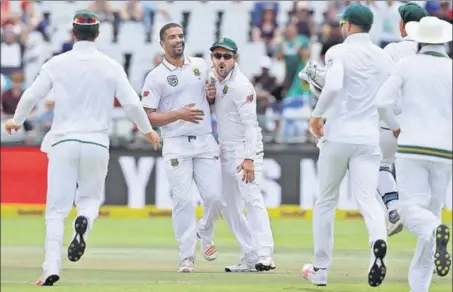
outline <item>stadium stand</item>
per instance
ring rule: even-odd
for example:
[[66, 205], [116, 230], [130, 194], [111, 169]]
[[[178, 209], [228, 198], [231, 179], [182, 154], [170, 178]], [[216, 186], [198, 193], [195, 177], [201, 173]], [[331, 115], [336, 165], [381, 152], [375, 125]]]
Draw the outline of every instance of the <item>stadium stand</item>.
[[[88, 8], [97, 13], [102, 21], [100, 36], [97, 41], [98, 48], [123, 65], [135, 90], [139, 92], [147, 72], [159, 63], [162, 57], [162, 51], [159, 45], [159, 29], [169, 21], [180, 23], [186, 31], [186, 54], [190, 56], [201, 56], [209, 62], [209, 47], [217, 37], [226, 36], [233, 38], [239, 45], [239, 64], [242, 70], [256, 85], [258, 96], [258, 111], [266, 143], [298, 143], [311, 142], [307, 133], [307, 120], [310, 116], [312, 105], [309, 87], [297, 77], [297, 73], [309, 59], [322, 63], [325, 52], [332, 46], [342, 41], [337, 16], [351, 1], [160, 1], [1, 1], [1, 23], [2, 123], [13, 113], [22, 92], [34, 79], [41, 65], [54, 55], [66, 52], [72, 48], [71, 20], [75, 10]], [[372, 31], [373, 40], [379, 45], [399, 40], [397, 7], [402, 3], [398, 1], [360, 1], [371, 6], [375, 14], [375, 26]], [[50, 92], [49, 97], [36, 108], [27, 126], [19, 133], [9, 136], [2, 131], [2, 143], [38, 144], [49, 127], [52, 120], [53, 99]], [[139, 147], [141, 143], [132, 123], [127, 119], [120, 107], [115, 107], [112, 117], [113, 121], [110, 131], [113, 146], [128, 144]], [[425, 6], [430, 13], [452, 22], [451, 1], [412, 1]], [[215, 127], [215, 114], [212, 121]]]

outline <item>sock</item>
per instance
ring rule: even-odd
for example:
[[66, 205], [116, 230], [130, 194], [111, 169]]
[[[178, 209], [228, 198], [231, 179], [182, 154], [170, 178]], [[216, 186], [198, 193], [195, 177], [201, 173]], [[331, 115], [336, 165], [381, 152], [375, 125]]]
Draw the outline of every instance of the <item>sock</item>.
[[378, 187], [378, 191], [381, 196], [384, 203], [388, 209], [392, 209], [392, 205], [398, 200], [398, 195], [396, 183], [392, 173], [390, 167], [381, 166], [379, 176]]

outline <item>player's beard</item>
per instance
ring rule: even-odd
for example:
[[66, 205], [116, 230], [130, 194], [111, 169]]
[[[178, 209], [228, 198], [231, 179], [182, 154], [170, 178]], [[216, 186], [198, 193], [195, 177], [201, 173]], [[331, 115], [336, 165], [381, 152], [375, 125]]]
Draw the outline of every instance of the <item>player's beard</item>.
[[229, 67], [225, 64], [219, 64], [216, 69], [216, 72], [218, 76], [224, 79], [230, 72], [233, 68], [234, 67], [228, 68]]
[[182, 57], [184, 53], [185, 44], [184, 42], [180, 42], [182, 43], [175, 44], [172, 49], [172, 57], [175, 58]]

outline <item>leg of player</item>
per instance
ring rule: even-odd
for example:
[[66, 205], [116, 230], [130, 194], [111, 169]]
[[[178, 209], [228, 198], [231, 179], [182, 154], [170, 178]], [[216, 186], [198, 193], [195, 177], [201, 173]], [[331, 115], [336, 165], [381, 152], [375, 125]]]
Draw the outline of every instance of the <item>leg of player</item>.
[[79, 163], [78, 182], [78, 188], [75, 203], [77, 210], [77, 216], [73, 223], [74, 228], [73, 233], [72, 240], [68, 248], [68, 259], [74, 262], [78, 261], [84, 254], [87, 244], [87, 234], [92, 229], [94, 221], [98, 215], [105, 184], [105, 179], [107, 174], [109, 157], [109, 150], [101, 146], [94, 144], [81, 144], [81, 154]]
[[255, 246], [251, 231], [248, 224], [247, 219], [243, 212], [244, 208], [244, 202], [241, 196], [239, 188], [235, 177], [232, 173], [231, 169], [233, 169], [232, 163], [227, 161], [222, 161], [222, 192], [224, 196], [226, 204], [226, 207], [223, 212], [223, 215], [238, 243], [242, 253], [239, 263], [234, 265], [228, 266], [225, 269], [226, 272], [256, 272], [255, 266], [257, 259], [255, 252]]
[[[450, 232], [449, 228], [441, 223], [440, 212], [440, 208], [446, 192], [447, 192], [448, 181], [452, 174], [451, 165], [422, 160], [418, 160], [405, 158], [397, 158], [396, 165], [397, 174], [400, 193], [400, 204], [399, 213], [404, 226], [420, 238], [418, 243], [425, 242], [428, 246], [430, 253], [422, 253], [417, 250], [422, 249], [418, 245], [409, 274], [409, 283], [413, 291], [423, 291], [419, 285], [425, 287], [429, 287], [432, 278], [427, 275], [420, 276], [420, 272], [425, 272], [429, 271], [427, 262], [432, 261], [434, 252], [434, 265], [436, 273], [443, 278], [449, 273], [451, 265], [451, 257], [447, 250], [448, 243], [450, 238]], [[414, 261], [423, 262], [423, 266], [414, 266]], [[420, 277], [416, 280], [417, 275]]]
[[371, 248], [371, 262], [368, 275], [368, 282], [371, 287], [379, 287], [385, 278], [387, 269], [384, 262], [387, 251], [387, 232], [385, 222], [385, 212], [381, 207], [379, 201], [376, 200], [375, 193], [377, 187], [379, 174], [378, 169], [380, 161], [380, 150], [378, 146], [356, 145], [356, 150], [354, 151], [349, 163], [349, 179], [350, 191], [357, 202], [358, 208], [364, 219], [368, 231]]
[[314, 264], [305, 264], [302, 269], [302, 276], [317, 286], [326, 286], [328, 269], [330, 267], [332, 260], [334, 225], [335, 211], [338, 203], [340, 186], [345, 176], [348, 166], [350, 151], [347, 145], [325, 141], [320, 149], [319, 160], [318, 158], [319, 192], [314, 207], [313, 216]]
[[377, 190], [381, 197], [386, 208], [385, 210], [388, 215], [388, 237], [398, 233], [402, 230], [402, 225], [395, 205], [398, 200], [398, 193], [395, 179], [392, 172], [397, 145], [397, 140], [394, 136], [392, 131], [384, 129], [381, 129], [380, 136], [380, 146], [382, 154], [379, 176], [378, 186]]
[[193, 201], [192, 196], [193, 170], [193, 158], [181, 159], [172, 154], [164, 155], [165, 167], [171, 190], [173, 204], [172, 215], [172, 219], [175, 236], [178, 244], [180, 261], [178, 272], [189, 273], [194, 272], [195, 253], [197, 240], [196, 239], [196, 222], [195, 211], [196, 207]]
[[74, 142], [66, 142], [53, 146], [48, 154], [49, 162], [47, 184], [48, 182], [46, 214], [45, 216], [46, 224], [45, 259], [42, 267], [43, 271], [42, 277], [36, 282], [37, 285], [44, 286], [51, 286], [60, 279], [61, 263], [61, 259], [64, 231], [64, 222], [69, 213], [72, 208], [75, 196], [78, 170], [80, 143]]
[[[255, 171], [255, 180], [251, 183], [245, 183], [242, 179], [243, 175], [242, 172], [235, 172], [236, 181], [241, 195], [244, 201], [244, 204], [247, 215], [246, 217], [248, 222], [249, 227], [253, 235], [253, 242], [255, 243], [256, 253], [258, 260], [254, 267], [259, 271], [267, 271], [275, 268], [273, 257], [274, 243], [269, 217], [260, 188], [262, 177], [263, 157], [261, 156], [256, 159], [254, 163]], [[244, 159], [236, 159], [234, 164], [236, 167], [242, 163]]]
[[217, 251], [213, 239], [214, 235], [215, 223], [220, 217], [225, 205], [221, 190], [222, 185], [221, 176], [221, 167], [218, 155], [217, 157], [203, 158], [194, 158], [193, 167], [194, 165], [194, 180], [199, 190], [203, 203], [203, 216], [198, 223], [197, 228], [197, 232], [200, 238], [201, 244], [201, 250], [203, 255], [206, 260], [211, 261], [217, 259]]

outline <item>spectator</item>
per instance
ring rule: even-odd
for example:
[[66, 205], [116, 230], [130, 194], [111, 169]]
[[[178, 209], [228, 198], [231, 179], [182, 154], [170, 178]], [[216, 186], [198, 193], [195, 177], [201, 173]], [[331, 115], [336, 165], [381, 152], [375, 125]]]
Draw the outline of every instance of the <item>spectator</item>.
[[125, 3], [120, 11], [121, 20], [124, 21], [142, 22], [143, 20], [143, 13], [142, 6], [139, 0], [130, 0]]
[[113, 11], [108, 1], [104, 0], [100, 0], [96, 1], [93, 1], [89, 4], [88, 9], [93, 12], [98, 16], [100, 23], [105, 22], [112, 23], [113, 25], [114, 20]]
[[[23, 73], [16, 72], [12, 74], [10, 78], [11, 82], [11, 87], [2, 94], [1, 102], [2, 108], [2, 113], [8, 115], [13, 115], [16, 109], [24, 90], [24, 77]], [[24, 130], [28, 132], [32, 130], [32, 126], [29, 121], [25, 121], [24, 126]]]
[[380, 18], [382, 24], [380, 32], [380, 38], [379, 47], [383, 48], [390, 43], [396, 42], [400, 41], [401, 37], [399, 29], [399, 24], [401, 17], [398, 11], [398, 7], [402, 4], [393, 0], [388, 0], [384, 1], [376, 1], [375, 3], [377, 8], [374, 12], [376, 17]]
[[70, 38], [71, 39], [67, 41], [62, 44], [61, 51], [58, 53], [64, 53], [68, 51], [71, 51], [75, 42], [75, 38], [72, 32], [72, 30], [69, 30]]
[[20, 43], [21, 38], [14, 30], [12, 25], [8, 25], [4, 27], [2, 35], [1, 52], [1, 65], [0, 70], [2, 74], [8, 76], [15, 72], [22, 71], [23, 67], [23, 57], [25, 50], [25, 46]]
[[321, 39], [321, 43], [322, 47], [321, 48], [320, 57], [321, 61], [325, 62], [325, 55], [328, 50], [335, 45], [343, 42], [343, 39], [340, 26], [338, 22], [333, 22], [325, 25], [325, 29], [328, 30], [327, 34], [322, 36]]
[[[162, 15], [165, 23], [170, 22], [172, 18], [170, 14], [167, 10], [162, 9], [158, 9], [154, 1], [142, 1], [143, 17], [143, 23], [145, 27], [146, 38], [146, 42], [151, 42], [151, 40], [153, 29], [153, 24], [155, 27], [156, 25], [155, 20], [156, 22], [156, 17], [158, 13]], [[160, 25], [156, 26], [159, 27], [162, 25]]]
[[276, 19], [276, 15], [272, 5], [269, 5], [264, 7], [262, 14], [261, 21], [258, 25], [253, 27], [252, 34], [252, 42], [264, 42], [266, 46], [267, 55], [271, 57], [274, 55], [275, 46], [278, 42], [280, 37], [280, 33]]
[[298, 34], [304, 36], [311, 38], [315, 33], [315, 24], [313, 19], [313, 15], [314, 11], [310, 6], [309, 2], [305, 1], [294, 1], [293, 11], [292, 12], [291, 23], [296, 24]]
[[28, 31], [37, 31], [41, 33], [45, 41], [47, 42], [51, 41], [47, 33], [47, 28], [49, 24], [35, 8], [35, 4], [31, 1], [22, 1], [21, 6], [22, 14], [20, 19], [25, 26]]
[[276, 1], [271, 1], [267, 2], [255, 2], [254, 5], [252, 13], [252, 25], [253, 27], [258, 26], [262, 21], [264, 7], [269, 7], [270, 4], [272, 7], [273, 12], [274, 10], [275, 15], [278, 15], [279, 11], [279, 3]]
[[271, 75], [270, 70], [272, 63], [271, 58], [267, 56], [263, 56], [260, 61], [261, 72], [259, 75], [252, 77], [252, 83], [255, 87], [257, 98], [256, 100], [257, 104], [257, 114], [261, 115], [265, 114], [267, 108], [275, 99], [274, 95], [278, 89], [277, 80], [275, 76]]
[[295, 77], [297, 77], [298, 70], [300, 67], [302, 60], [308, 60], [310, 53], [309, 46], [310, 42], [309, 38], [305, 36], [297, 35], [297, 27], [293, 24], [289, 24], [285, 30], [284, 37], [278, 47], [276, 56], [278, 60], [283, 60], [285, 64], [285, 76], [283, 84], [283, 92], [285, 93], [289, 90], [293, 83]]
[[37, 116], [33, 119], [30, 121], [34, 124], [34, 129], [37, 130], [38, 137], [43, 138], [45, 134], [49, 131], [50, 131], [52, 125], [54, 114], [54, 107], [55, 105], [53, 96], [49, 95], [46, 99], [45, 103], [45, 107], [43, 112], [37, 114]]

